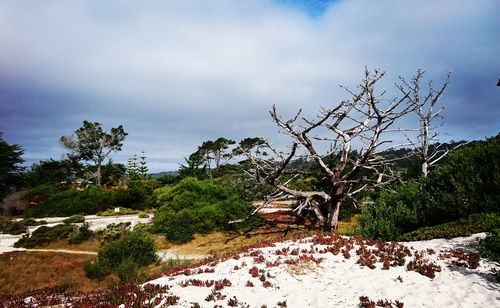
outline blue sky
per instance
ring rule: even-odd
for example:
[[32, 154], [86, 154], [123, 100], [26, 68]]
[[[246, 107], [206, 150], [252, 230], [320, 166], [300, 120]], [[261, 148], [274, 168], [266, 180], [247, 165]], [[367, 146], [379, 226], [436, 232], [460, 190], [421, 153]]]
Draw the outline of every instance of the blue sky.
[[[280, 145], [286, 142], [269, 119], [268, 111], [274, 103], [287, 116], [302, 107], [307, 114], [314, 115], [321, 106], [333, 105], [347, 96], [339, 85], [355, 86], [362, 76], [364, 67], [380, 67], [388, 72], [381, 86], [392, 96], [398, 95], [393, 86], [399, 75], [409, 77], [419, 68], [426, 70], [426, 78], [442, 82], [448, 70], [454, 70], [450, 88], [441, 103], [446, 107], [444, 126], [448, 139], [481, 139], [498, 133], [500, 126], [500, 88], [496, 87], [500, 72], [500, 48], [498, 15], [500, 4], [498, 0], [458, 1], [437, 0], [323, 1], [265, 0], [239, 1], [224, 0], [204, 1], [193, 0], [163, 1], [74, 0], [22, 1], [7, 0], [0, 2], [0, 130], [7, 142], [21, 144], [26, 151], [25, 158], [28, 163], [50, 158], [59, 159], [64, 152], [58, 141], [60, 136], [70, 134], [86, 120], [101, 122], [106, 129], [120, 125], [129, 133], [122, 152], [112, 154], [115, 161], [122, 162], [144, 150], [153, 171], [173, 170], [204, 141], [222, 136], [236, 140], [251, 136], [267, 136]], [[415, 126], [415, 121], [408, 121], [407, 126]]]

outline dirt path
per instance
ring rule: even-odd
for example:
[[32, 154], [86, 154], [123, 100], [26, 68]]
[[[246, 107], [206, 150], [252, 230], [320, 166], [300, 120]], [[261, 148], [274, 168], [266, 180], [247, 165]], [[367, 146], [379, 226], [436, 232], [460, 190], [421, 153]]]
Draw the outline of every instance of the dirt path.
[[26, 252], [56, 252], [61, 253], [78, 254], [97, 255], [97, 252], [83, 251], [72, 250], [62, 249], [27, 249]]

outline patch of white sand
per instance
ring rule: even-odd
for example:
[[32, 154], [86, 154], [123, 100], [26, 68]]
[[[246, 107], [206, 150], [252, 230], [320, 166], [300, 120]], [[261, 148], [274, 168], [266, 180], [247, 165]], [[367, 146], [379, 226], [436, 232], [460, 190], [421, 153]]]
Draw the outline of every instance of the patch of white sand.
[[[180, 297], [178, 304], [172, 307], [192, 307], [195, 302], [204, 307], [213, 307], [217, 305], [229, 307], [228, 300], [235, 296], [240, 303], [245, 303], [251, 307], [277, 307], [277, 303], [286, 301], [287, 307], [359, 307], [359, 296], [367, 296], [372, 300], [386, 299], [403, 302], [405, 307], [500, 307], [500, 286], [494, 279], [489, 271], [493, 268], [499, 268], [498, 264], [481, 260], [478, 268], [472, 269], [454, 266], [449, 260], [441, 260], [438, 254], [446, 249], [468, 247], [484, 233], [469, 237], [447, 240], [443, 239], [405, 243], [407, 247], [414, 247], [410, 251], [432, 249], [437, 253], [424, 255], [426, 258], [441, 266], [442, 270], [432, 279], [413, 271], [407, 271], [406, 266], [392, 267], [388, 270], [382, 270], [382, 263], [376, 263], [375, 270], [357, 265], [356, 245], [350, 252], [350, 258], [346, 259], [341, 253], [334, 255], [330, 253], [314, 253], [310, 256], [324, 259], [319, 265], [311, 261], [291, 265], [283, 263], [274, 267], [266, 267], [266, 262], [274, 262], [279, 256], [274, 251], [284, 248], [305, 250], [328, 247], [324, 245], [316, 245], [311, 242], [289, 241], [277, 244], [273, 247], [255, 249], [251, 251], [261, 251], [265, 261], [260, 263], [247, 253], [242, 253], [238, 259], [229, 259], [211, 267], [209, 265], [201, 266], [202, 271], [213, 268], [214, 272], [204, 272], [197, 275], [198, 268], [192, 270], [195, 274], [187, 276], [183, 274], [173, 274], [147, 282], [151, 284], [167, 285], [170, 289], [168, 295], [173, 294]], [[222, 300], [210, 301], [205, 300], [214, 287], [192, 286], [183, 287], [179, 284], [189, 279], [210, 280], [221, 280], [226, 278], [231, 282], [231, 286], [225, 287], [219, 291], [226, 298]], [[271, 276], [265, 279], [273, 285], [266, 289], [258, 277], [254, 278], [248, 271], [255, 266]], [[245, 286], [249, 280], [255, 287]], [[280, 260], [298, 257], [289, 255]], [[413, 257], [406, 257], [406, 264]]]

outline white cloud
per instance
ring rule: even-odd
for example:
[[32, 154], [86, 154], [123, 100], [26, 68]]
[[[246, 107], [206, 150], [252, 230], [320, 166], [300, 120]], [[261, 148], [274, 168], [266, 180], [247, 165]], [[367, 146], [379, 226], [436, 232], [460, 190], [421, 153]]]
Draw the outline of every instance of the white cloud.
[[[484, 134], [494, 134], [499, 126], [500, 111], [498, 105], [483, 113], [483, 104], [498, 97], [498, 88], [494, 87], [500, 65], [497, 16], [500, 6], [498, 1], [383, 1], [341, 1], [333, 3], [322, 17], [311, 19], [306, 13], [268, 1], [183, 1], [4, 1], [0, 5], [0, 79], [30, 93], [21, 103], [6, 88], [4, 97], [8, 96], [9, 112], [1, 118], [0, 128], [17, 140], [29, 140], [30, 121], [15, 121], [29, 109], [31, 113], [51, 120], [50, 128], [44, 138], [53, 137], [53, 144], [46, 144], [48, 156], [53, 156], [61, 130], [69, 133], [79, 127], [83, 119], [100, 121], [107, 127], [123, 124], [130, 133], [124, 151], [116, 157], [125, 157], [144, 150], [159, 162], [161, 157], [178, 163], [204, 140], [221, 136], [236, 138], [258, 135], [275, 135], [276, 130], [268, 119], [267, 111], [274, 102], [287, 114], [302, 106], [311, 115], [321, 106], [333, 103], [346, 95], [337, 87], [339, 83], [353, 85], [360, 79], [364, 65], [384, 67], [390, 74], [384, 86], [390, 89], [398, 74], [410, 75], [418, 68], [427, 69], [429, 79], [442, 79], [450, 67], [456, 70], [449, 92], [443, 101], [447, 103], [451, 134], [479, 139]], [[477, 109], [476, 118], [469, 121], [464, 111], [472, 102]], [[33, 139], [22, 145], [29, 151], [37, 141]], [[463, 93], [473, 91], [469, 96], [474, 102], [463, 100]], [[483, 127], [467, 127], [478, 122], [478, 116]]]

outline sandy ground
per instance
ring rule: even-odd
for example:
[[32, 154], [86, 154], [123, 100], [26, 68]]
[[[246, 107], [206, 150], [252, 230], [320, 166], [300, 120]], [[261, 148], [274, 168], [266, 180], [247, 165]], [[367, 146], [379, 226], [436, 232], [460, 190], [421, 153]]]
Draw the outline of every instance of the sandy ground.
[[[330, 246], [314, 243], [309, 239], [301, 241], [277, 243], [272, 247], [254, 249], [217, 264], [210, 264], [191, 270], [191, 276], [185, 273], [175, 273], [147, 282], [152, 284], [169, 285], [169, 293], [180, 297], [178, 304], [172, 307], [192, 307], [195, 302], [202, 307], [213, 307], [217, 305], [228, 308], [233, 304], [229, 300], [235, 296], [239, 307], [260, 307], [264, 304], [268, 307], [278, 307], [286, 301], [286, 307], [359, 307], [359, 296], [366, 296], [375, 301], [382, 299], [401, 302], [407, 307], [500, 307], [500, 284], [495, 282], [490, 270], [500, 266], [482, 259], [476, 269], [454, 266], [451, 259], [440, 259], [439, 254], [450, 248], [462, 248], [471, 249], [471, 244], [486, 234], [482, 233], [469, 237], [448, 240], [442, 239], [427, 241], [403, 243], [410, 249], [414, 257], [416, 251], [423, 251], [424, 258], [434, 262], [442, 268], [432, 279], [413, 271], [408, 271], [406, 265], [383, 270], [381, 262], [373, 269], [357, 264], [358, 257], [355, 250], [361, 246], [355, 244], [347, 259], [342, 253], [335, 255], [331, 252], [323, 253], [316, 253]], [[219, 291], [214, 291], [214, 286], [198, 286], [204, 281], [211, 280], [220, 281], [227, 278], [230, 282]], [[298, 259], [299, 254], [319, 259], [324, 258], [318, 265], [313, 261], [301, 261], [294, 264], [287, 264], [286, 260]], [[301, 252], [297, 255], [277, 255], [277, 251], [284, 249], [291, 251], [298, 248]], [[253, 277], [249, 271], [255, 266], [265, 277]], [[220, 297], [213, 300], [207, 298], [213, 292], [219, 292]], [[406, 256], [406, 264], [414, 258]], [[261, 280], [268, 281], [267, 288]], [[277, 259], [280, 265], [272, 265]], [[436, 252], [428, 251], [429, 247]]]

